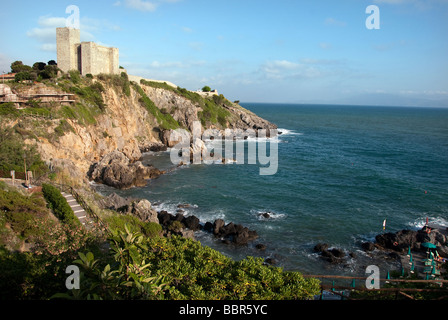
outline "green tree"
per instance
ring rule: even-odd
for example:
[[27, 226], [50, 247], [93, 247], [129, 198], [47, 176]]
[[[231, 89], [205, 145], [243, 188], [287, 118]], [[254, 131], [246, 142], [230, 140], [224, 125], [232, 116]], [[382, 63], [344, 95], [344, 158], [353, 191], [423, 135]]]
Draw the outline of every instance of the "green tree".
[[34, 63], [32, 68], [37, 71], [41, 71], [45, 69], [46, 64], [43, 62], [36, 62]]
[[21, 62], [23, 61], [14, 61], [11, 65], [11, 69], [12, 73], [27, 72], [31, 71], [33, 68], [27, 65], [25, 65]]
[[15, 82], [19, 82], [28, 80], [32, 80], [32, 76], [30, 72], [26, 71], [23, 71], [16, 73], [15, 78]]
[[212, 89], [208, 86], [204, 86], [202, 89], [203, 92], [210, 92], [211, 90]]

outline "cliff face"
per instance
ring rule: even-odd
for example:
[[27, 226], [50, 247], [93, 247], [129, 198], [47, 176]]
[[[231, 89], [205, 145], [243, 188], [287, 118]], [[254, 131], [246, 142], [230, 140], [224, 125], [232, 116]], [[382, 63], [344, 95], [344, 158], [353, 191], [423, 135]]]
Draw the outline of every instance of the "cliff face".
[[[101, 97], [104, 104], [100, 113], [92, 111], [97, 109], [86, 97], [75, 90], [75, 104], [79, 109], [78, 114], [91, 113], [89, 117], [85, 116], [84, 120], [76, 117], [60, 115], [73, 112], [74, 106], [53, 106], [50, 110], [54, 117], [38, 123], [21, 118], [9, 123], [9, 127], [19, 124], [26, 129], [34, 132], [34, 139], [27, 138], [24, 143], [35, 144], [43, 160], [55, 167], [63, 168], [73, 179], [82, 179], [86, 182], [88, 173], [96, 172], [96, 177], [89, 177], [102, 182], [102, 172], [98, 171], [98, 165], [102, 159], [113, 152], [119, 152], [125, 155], [130, 164], [135, 164], [141, 158], [143, 150], [147, 150], [155, 146], [160, 148], [168, 144], [166, 137], [170, 135], [173, 129], [162, 125], [159, 115], [172, 118], [177, 122], [175, 126], [192, 131], [193, 123], [198, 121], [202, 122], [202, 130], [209, 128], [216, 128], [222, 130], [226, 128], [253, 129], [275, 129], [276, 126], [237, 105], [226, 101], [218, 101], [214, 104], [205, 100], [195, 100], [181, 94], [177, 91], [140, 84], [140, 88], [158, 110], [152, 110], [148, 108], [136, 86], [128, 83], [127, 92], [109, 81], [103, 81], [96, 79], [92, 83], [98, 82], [102, 84]], [[208, 121], [205, 115], [209, 116], [217, 110], [226, 116], [221, 116], [220, 121]], [[60, 94], [64, 92], [61, 88], [53, 85], [46, 88]], [[60, 129], [63, 123], [65, 129], [61, 134]], [[120, 179], [120, 177], [114, 176], [108, 180]], [[152, 176], [148, 170], [144, 176]], [[15, 87], [14, 91], [20, 93], [20, 89]], [[216, 110], [208, 109], [212, 105]], [[113, 163], [103, 164], [104, 167]], [[53, 138], [57, 132], [57, 138]], [[115, 173], [119, 175], [124, 173]]]
[[129, 97], [120, 94], [112, 87], [106, 87], [103, 93], [103, 99], [106, 105], [105, 112], [96, 116], [96, 123], [87, 125], [76, 120], [66, 119], [72, 130], [65, 132], [56, 142], [40, 137], [37, 143], [38, 149], [44, 161], [51, 161], [53, 165], [68, 168], [71, 176], [85, 177], [91, 165], [115, 150], [121, 151], [132, 161], [138, 161], [141, 157], [140, 146], [149, 143], [157, 143], [159, 140], [157, 132], [153, 132], [154, 126], [147, 110], [141, 107], [136, 92], [132, 91]]

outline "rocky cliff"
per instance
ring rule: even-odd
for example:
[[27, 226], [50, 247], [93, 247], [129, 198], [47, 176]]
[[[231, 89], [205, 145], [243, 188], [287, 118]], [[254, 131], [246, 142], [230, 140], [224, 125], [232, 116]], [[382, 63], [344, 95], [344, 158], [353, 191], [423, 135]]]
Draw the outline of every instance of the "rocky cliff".
[[[144, 184], [143, 180], [155, 177], [163, 173], [154, 168], [144, 167], [139, 161], [146, 150], [162, 150], [169, 146], [168, 138], [173, 129], [182, 128], [191, 131], [194, 122], [200, 121], [202, 130], [213, 128], [220, 130], [227, 128], [252, 129], [276, 129], [275, 125], [265, 120], [236, 104], [230, 102], [221, 95], [214, 98], [205, 98], [184, 89], [152, 85], [144, 82], [140, 84], [129, 82], [126, 77], [114, 76], [100, 76], [93, 79], [82, 78], [76, 81], [67, 77], [54, 83], [46, 83], [47, 91], [60, 95], [65, 92], [73, 94], [75, 101], [66, 106], [56, 101], [45, 101], [37, 100], [37, 110], [44, 110], [44, 117], [37, 120], [29, 118], [29, 113], [24, 112], [16, 119], [2, 120], [2, 125], [20, 127], [22, 131], [30, 133], [24, 136], [26, 144], [34, 144], [45, 162], [52, 167], [63, 169], [71, 179], [86, 181], [91, 179], [120, 188], [125, 188]], [[29, 86], [14, 86], [11, 90], [19, 95], [21, 90], [30, 90]]]

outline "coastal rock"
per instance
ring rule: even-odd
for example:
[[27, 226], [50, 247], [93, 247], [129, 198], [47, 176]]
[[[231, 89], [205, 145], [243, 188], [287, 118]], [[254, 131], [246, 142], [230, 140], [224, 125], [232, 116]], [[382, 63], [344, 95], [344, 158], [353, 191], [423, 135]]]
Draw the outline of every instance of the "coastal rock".
[[222, 219], [216, 219], [214, 225], [213, 232], [215, 236], [222, 238], [227, 241], [231, 242], [237, 245], [246, 245], [250, 242], [258, 238], [257, 232], [253, 230], [249, 230], [248, 228], [243, 226], [239, 224], [235, 224], [231, 222], [226, 225]]
[[271, 213], [269, 212], [263, 212], [265, 213], [260, 213], [259, 216], [264, 218], [267, 219], [271, 218]]
[[410, 247], [416, 249], [419, 247], [415, 245], [419, 242], [417, 236], [418, 232], [410, 230], [401, 230], [395, 233], [391, 233], [391, 232], [378, 235], [375, 237], [376, 245], [381, 248], [393, 250], [399, 252], [405, 252]]
[[113, 210], [117, 211], [124, 207], [128, 206], [133, 200], [132, 200], [128, 198], [124, 198], [115, 193], [110, 194], [110, 195], [99, 201], [99, 205], [101, 208]]
[[200, 220], [195, 216], [189, 216], [185, 218], [184, 223], [187, 228], [193, 231], [194, 231], [200, 230]]
[[341, 259], [344, 257], [344, 253], [342, 256], [341, 253], [342, 251], [338, 249], [334, 249], [332, 250], [323, 250], [321, 253], [321, 257], [325, 259], [327, 261], [332, 264], [338, 264], [343, 262], [345, 260]]
[[165, 144], [161, 143], [149, 143], [149, 144], [142, 146], [140, 146], [140, 150], [142, 153], [149, 152], [162, 152], [167, 150], [167, 146]]
[[372, 251], [375, 249], [375, 244], [371, 242], [365, 242], [361, 244], [362, 249], [367, 252]]
[[122, 208], [120, 211], [127, 214], [133, 215], [140, 219], [141, 221], [146, 222], [151, 222], [159, 224], [158, 213], [152, 208], [151, 204], [148, 200], [145, 199], [141, 200], [135, 201], [128, 205]]
[[313, 248], [314, 252], [316, 252], [320, 253], [321, 257], [325, 260], [332, 264], [338, 264], [343, 262], [346, 255], [344, 251], [344, 250], [336, 248], [329, 249], [329, 245], [325, 243], [319, 243]]
[[203, 230], [208, 232], [212, 233], [214, 229], [213, 223], [209, 222], [206, 222], [204, 225]]
[[314, 252], [321, 252], [328, 249], [329, 247], [329, 245], [325, 243], [318, 243], [314, 248]]
[[183, 229], [179, 232], [179, 236], [180, 235], [185, 238], [195, 240], [195, 238], [194, 231], [192, 230]]
[[135, 162], [131, 162], [125, 154], [119, 151], [114, 151], [104, 156], [99, 162], [93, 164], [88, 173], [89, 178], [97, 182], [119, 189], [128, 189], [137, 186], [144, 186], [147, 184], [147, 180], [156, 178], [165, 172], [163, 172], [151, 166], [145, 166], [139, 161]]
[[216, 237], [217, 236], [220, 234], [220, 230], [225, 224], [224, 220], [220, 219], [216, 219], [213, 224], [213, 233]]
[[397, 233], [388, 233], [380, 234], [375, 237], [375, 246], [380, 249], [385, 250], [392, 250], [397, 253], [401, 254], [405, 253], [409, 249], [419, 251], [427, 251], [426, 247], [422, 246], [422, 243], [429, 242], [436, 245], [438, 253], [444, 256], [448, 256], [447, 238], [441, 230], [437, 229], [431, 229], [426, 226], [417, 231], [404, 229], [396, 232]]
[[158, 211], [158, 215], [159, 223], [163, 226], [167, 228], [171, 220], [171, 215], [166, 211], [160, 211], [159, 213]]

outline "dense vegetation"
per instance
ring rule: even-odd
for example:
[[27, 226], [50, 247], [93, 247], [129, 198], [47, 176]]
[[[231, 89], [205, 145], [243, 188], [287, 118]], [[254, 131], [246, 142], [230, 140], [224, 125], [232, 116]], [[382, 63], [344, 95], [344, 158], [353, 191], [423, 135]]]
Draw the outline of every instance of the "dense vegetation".
[[[0, 128], [0, 168], [1, 174], [0, 174], [10, 178], [10, 171], [12, 170], [23, 173], [25, 172], [25, 165], [28, 172], [29, 170], [33, 172], [36, 177], [45, 173], [48, 169], [34, 146], [25, 144], [23, 143], [24, 137], [27, 137], [33, 133], [26, 131], [21, 125], [17, 125], [13, 128], [3, 127]], [[24, 178], [17, 173], [17, 178]]]
[[175, 88], [165, 83], [149, 81], [142, 79], [141, 84], [156, 88], [160, 88], [171, 91], [189, 100], [200, 107], [203, 110], [198, 112], [198, 116], [203, 126], [206, 127], [212, 124], [215, 125], [219, 124], [222, 127], [226, 127], [228, 118], [230, 117], [230, 112], [223, 106], [232, 106], [234, 105], [222, 95], [215, 95], [210, 98], [203, 97], [197, 93], [179, 87]]
[[141, 87], [137, 83], [133, 83], [134, 88], [140, 96], [140, 101], [144, 107], [148, 110], [148, 112], [154, 116], [161, 129], [167, 130], [168, 129], [176, 129], [180, 127], [179, 123], [168, 113], [163, 113], [145, 93]]
[[68, 225], [57, 220], [47, 208], [47, 204], [42, 193], [27, 194], [7, 185], [0, 180], [0, 300], [31, 299], [47, 299], [54, 293], [65, 289], [65, 269], [77, 255], [78, 250], [92, 250], [97, 253], [98, 247], [97, 241], [102, 241], [100, 236], [87, 231], [80, 226]]
[[42, 191], [45, 198], [50, 207], [58, 219], [65, 223], [69, 225], [79, 225], [80, 223], [67, 201], [58, 189], [53, 186], [49, 184], [42, 184]]
[[82, 273], [79, 290], [73, 290], [66, 294], [59, 294], [58, 297], [84, 299], [88, 298], [99, 299], [155, 299], [184, 300], [249, 299], [253, 300], [264, 299], [304, 299], [311, 298], [319, 292], [319, 282], [314, 279], [304, 279], [299, 272], [284, 272], [280, 268], [264, 265], [262, 259], [248, 258], [237, 262], [210, 248], [202, 246], [199, 242], [175, 236], [171, 238], [153, 237], [145, 237], [138, 233], [133, 233], [126, 229], [114, 231], [110, 239], [111, 250], [113, 255], [102, 260], [96, 259], [93, 253], [79, 253], [80, 259], [73, 261], [82, 268]]
[[[102, 232], [91, 232], [52, 217], [42, 193], [27, 195], [1, 182], [0, 187], [0, 279], [0, 299], [45, 299], [54, 298], [101, 299], [302, 299], [311, 298], [318, 293], [319, 287], [318, 281], [313, 279], [304, 279], [298, 272], [285, 272], [281, 269], [263, 264], [261, 259], [248, 258], [241, 261], [235, 261], [208, 247], [202, 246], [199, 242], [175, 236], [168, 238], [160, 236], [161, 226], [153, 223], [145, 223], [132, 216], [115, 214], [105, 219], [111, 231], [108, 238], [110, 250], [102, 250], [105, 239]], [[66, 274], [64, 269], [71, 264], [78, 264], [82, 272], [79, 290], [67, 291], [65, 287]], [[21, 248], [28, 243], [28, 251]]]

